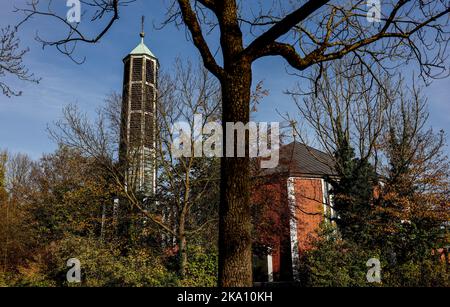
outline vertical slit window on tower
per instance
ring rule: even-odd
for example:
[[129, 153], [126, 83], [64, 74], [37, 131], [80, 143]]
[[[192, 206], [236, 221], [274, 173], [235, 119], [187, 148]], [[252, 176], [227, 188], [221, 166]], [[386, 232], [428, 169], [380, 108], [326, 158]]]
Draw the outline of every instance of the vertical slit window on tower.
[[140, 84], [134, 84], [132, 85], [131, 94], [131, 109], [134, 110], [142, 110], [142, 85]]
[[156, 83], [155, 82], [154, 77], [154, 64], [152, 60], [146, 60], [146, 81], [152, 84]]
[[130, 144], [134, 146], [139, 146], [141, 142], [141, 113], [133, 113], [132, 115], [131, 113], [130, 128]]
[[142, 77], [143, 59], [141, 58], [134, 58], [133, 61], [133, 81], [142, 81]]

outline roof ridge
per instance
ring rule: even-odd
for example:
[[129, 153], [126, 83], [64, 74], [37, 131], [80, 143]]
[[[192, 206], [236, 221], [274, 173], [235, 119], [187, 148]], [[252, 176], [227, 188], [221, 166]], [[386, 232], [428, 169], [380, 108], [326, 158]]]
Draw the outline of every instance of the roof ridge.
[[305, 146], [306, 147], [310, 149], [318, 152], [331, 157], [333, 156], [324, 151], [313, 147], [306, 144], [302, 142], [296, 141], [294, 141], [290, 143], [283, 146], [283, 147], [285, 146], [294, 145], [294, 148], [296, 144]]

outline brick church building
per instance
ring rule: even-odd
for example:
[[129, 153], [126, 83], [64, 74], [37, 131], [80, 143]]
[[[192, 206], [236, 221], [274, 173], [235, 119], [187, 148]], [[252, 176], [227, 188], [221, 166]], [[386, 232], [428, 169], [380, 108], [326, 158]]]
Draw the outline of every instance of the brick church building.
[[330, 193], [331, 187], [326, 178], [337, 176], [333, 169], [333, 158], [325, 153], [297, 142], [280, 147], [280, 159], [278, 167], [263, 172], [259, 176], [258, 188], [254, 189], [253, 201], [255, 206], [261, 207], [260, 213], [255, 219], [255, 249], [262, 245], [264, 251], [255, 252], [253, 262], [255, 282], [296, 281], [300, 255], [311, 246], [311, 242], [317, 235], [317, 230], [322, 222], [330, 223], [329, 217], [334, 217], [335, 212], [330, 204], [334, 201]]

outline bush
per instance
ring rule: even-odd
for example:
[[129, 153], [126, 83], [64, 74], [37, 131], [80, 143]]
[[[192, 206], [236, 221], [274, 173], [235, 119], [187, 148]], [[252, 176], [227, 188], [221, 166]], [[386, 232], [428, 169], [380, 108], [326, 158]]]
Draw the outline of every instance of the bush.
[[[67, 239], [51, 244], [48, 248], [25, 265], [18, 268], [16, 274], [11, 272], [7, 275], [0, 272], [0, 286], [31, 287], [71, 286], [94, 287], [154, 287], [177, 286], [178, 282], [175, 274], [168, 271], [161, 260], [145, 250], [136, 250], [124, 256], [119, 248], [111, 244], [104, 244], [95, 239], [76, 237], [68, 237]], [[82, 283], [78, 284], [68, 284], [66, 274], [69, 269], [66, 265], [67, 260], [71, 258], [80, 259]]]
[[69, 285], [66, 280], [66, 273], [68, 269], [66, 266], [66, 261], [71, 258], [75, 258], [79, 259], [81, 263], [82, 281], [81, 286], [92, 287], [151, 287], [174, 286], [178, 285], [176, 275], [167, 270], [160, 259], [156, 257], [146, 250], [135, 250], [124, 256], [119, 248], [111, 244], [105, 244], [95, 239], [91, 239], [72, 237], [61, 242], [57, 248], [54, 266], [53, 277], [61, 281], [63, 285]]
[[387, 268], [385, 271], [384, 278], [387, 285], [394, 287], [450, 287], [450, 273], [446, 264], [438, 259], [435, 259], [430, 256], [430, 258], [416, 261], [411, 260], [407, 262], [397, 265], [391, 268]]
[[1, 270], [0, 273], [0, 288], [3, 288], [8, 286], [8, 283], [6, 279], [6, 274], [4, 274]]
[[216, 287], [218, 282], [218, 256], [217, 252], [208, 252], [204, 251], [201, 247], [194, 247], [187, 252], [189, 253], [186, 277], [181, 283], [182, 286], [189, 287]]
[[305, 253], [300, 261], [301, 265], [300, 270], [301, 285], [308, 287], [362, 287], [376, 285], [367, 283], [366, 275], [368, 270], [366, 264], [370, 258], [378, 258], [377, 253], [367, 252], [358, 248], [354, 245], [341, 240], [323, 239], [316, 243], [315, 248]]
[[18, 267], [16, 272], [10, 272], [4, 273], [0, 272], [0, 287], [53, 287], [57, 284], [53, 281], [48, 279], [48, 276], [44, 273], [40, 264], [36, 262], [29, 262], [27, 265]]
[[[325, 231], [319, 235], [319, 239], [313, 244], [314, 248], [304, 254], [300, 262], [302, 264], [300, 268], [301, 285], [311, 287], [360, 287], [377, 286], [400, 287], [450, 287], [450, 274], [448, 269], [448, 265], [430, 252], [429, 257], [418, 259], [409, 259], [400, 263], [396, 263], [395, 256], [376, 250], [371, 251], [366, 248], [363, 248], [353, 243], [339, 239], [333, 233]], [[368, 283], [366, 277], [369, 268], [365, 264], [371, 258], [376, 258], [381, 260], [381, 283]]]

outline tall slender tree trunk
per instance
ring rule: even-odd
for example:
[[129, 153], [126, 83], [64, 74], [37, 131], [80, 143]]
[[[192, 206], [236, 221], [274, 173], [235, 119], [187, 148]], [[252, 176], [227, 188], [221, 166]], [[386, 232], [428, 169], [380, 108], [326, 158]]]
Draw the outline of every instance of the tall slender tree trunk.
[[7, 272], [8, 267], [7, 262], [8, 264], [8, 254], [9, 236], [9, 215], [10, 203], [6, 203], [6, 225], [5, 229], [6, 237], [4, 247], [4, 271]]
[[185, 222], [183, 217], [183, 219], [179, 224], [178, 237], [178, 243], [179, 251], [178, 249], [179, 263], [179, 274], [182, 279], [184, 279], [186, 275], [187, 259], [187, 243], [185, 229]]
[[102, 211], [101, 224], [100, 235], [100, 239], [103, 243], [105, 238], [105, 233], [106, 215], [106, 203], [103, 203], [102, 206]]
[[[252, 224], [251, 218], [249, 172], [250, 163], [248, 156], [244, 158], [223, 157], [221, 161], [221, 186], [219, 216], [219, 286], [226, 287], [234, 287], [238, 286], [247, 287], [252, 286], [252, 242], [251, 238]], [[251, 64], [241, 62], [229, 67], [226, 81], [222, 83], [223, 115], [222, 120], [224, 131], [224, 148], [227, 136], [226, 129], [226, 122], [232, 123], [241, 122], [245, 124], [249, 123], [250, 107], [249, 109], [252, 77]], [[234, 147], [236, 151], [236, 139]]]

